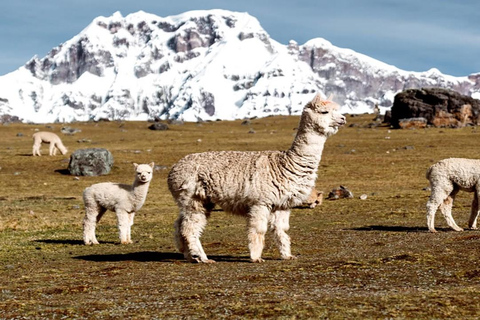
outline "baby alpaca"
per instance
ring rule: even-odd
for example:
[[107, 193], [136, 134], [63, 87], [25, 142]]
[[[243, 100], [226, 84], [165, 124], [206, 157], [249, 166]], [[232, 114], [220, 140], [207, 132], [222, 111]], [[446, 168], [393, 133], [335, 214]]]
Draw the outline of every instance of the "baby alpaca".
[[474, 198], [472, 203], [471, 212], [468, 225], [470, 229], [477, 229], [477, 218], [479, 214], [480, 171], [480, 160], [460, 158], [448, 158], [440, 161], [433, 165], [427, 170], [426, 177], [430, 182], [431, 190], [431, 194], [426, 206], [427, 208], [427, 225], [430, 232], [436, 232], [434, 225], [434, 218], [438, 207], [444, 216], [449, 226], [456, 231], [464, 231], [455, 222], [452, 216], [452, 208], [454, 199], [457, 193], [461, 190], [474, 193]]
[[83, 236], [85, 245], [98, 244], [95, 233], [96, 223], [98, 223], [105, 212], [108, 210], [114, 211], [117, 216], [120, 240], [122, 244], [132, 243], [131, 238], [131, 226], [133, 225], [135, 213], [142, 207], [145, 202], [150, 182], [152, 178], [154, 163], [137, 165], [139, 164], [134, 163], [136, 174], [133, 185], [120, 184], [108, 182], [95, 184], [85, 189], [83, 193], [83, 198], [86, 212], [83, 223]]
[[50, 143], [49, 152], [49, 156], [56, 155], [57, 148], [62, 154], [62, 155], [66, 154], [68, 150], [63, 144], [59, 136], [54, 133], [50, 132], [44, 132], [40, 131], [33, 134], [33, 138], [34, 142], [33, 147], [33, 156], [41, 156], [40, 149], [42, 143]]
[[289, 226], [290, 209], [300, 205], [307, 199], [315, 183], [324, 145], [328, 137], [334, 134], [346, 123], [346, 119], [338, 110], [339, 106], [332, 101], [325, 100], [318, 95], [304, 107], [295, 139], [287, 151], [212, 151], [187, 155], [173, 166], [168, 177], [168, 187], [179, 208], [179, 214], [175, 224], [175, 235], [177, 247], [187, 260], [193, 262], [211, 263], [204, 251], [200, 239], [213, 208], [217, 205], [225, 211], [246, 217], [251, 262], [264, 262], [261, 256], [264, 246], [265, 235], [269, 227], [272, 231], [282, 259], [296, 259], [291, 253], [291, 242], [288, 234]]
[[323, 191], [320, 192], [315, 189], [315, 187], [314, 187], [311, 192], [308, 198], [305, 202], [306, 205], [313, 209], [314, 208], [318, 205], [321, 205], [323, 202]]

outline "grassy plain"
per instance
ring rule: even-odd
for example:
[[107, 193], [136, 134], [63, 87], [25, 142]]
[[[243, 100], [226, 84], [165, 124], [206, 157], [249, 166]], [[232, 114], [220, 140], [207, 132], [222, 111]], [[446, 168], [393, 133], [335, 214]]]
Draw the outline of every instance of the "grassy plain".
[[[347, 116], [348, 125], [327, 141], [318, 173], [317, 188], [327, 193], [342, 184], [354, 193], [354, 199], [326, 200], [321, 207], [293, 209], [291, 221], [292, 250], [299, 260], [281, 261], [270, 234], [266, 240], [263, 265], [249, 263], [244, 219], [214, 211], [202, 240], [207, 254], [216, 264], [189, 264], [176, 252], [173, 241], [173, 223], [178, 212], [165, 183], [170, 166], [188, 153], [212, 150], [257, 150], [288, 149], [293, 139], [299, 117], [274, 117], [252, 120], [250, 125], [226, 121], [172, 125], [168, 131], [150, 131], [146, 122], [124, 122], [74, 123], [69, 126], [83, 130], [72, 136], [60, 135], [60, 125], [9, 124], [0, 127], [0, 319], [200, 319], [204, 318], [355, 319], [471, 319], [480, 317], [480, 231], [455, 232], [448, 229], [442, 216], [437, 214], [437, 234], [427, 233], [425, 207], [429, 194], [425, 171], [434, 162], [447, 157], [480, 158], [479, 131], [471, 127], [456, 129], [391, 130], [386, 126], [369, 127], [373, 115]], [[98, 226], [97, 237], [101, 244], [93, 247], [82, 245], [83, 189], [94, 183], [108, 181], [133, 183], [133, 162], [148, 163], [152, 160], [157, 166], [145, 205], [138, 213], [132, 231], [133, 245], [119, 245], [114, 213], [108, 212]], [[116, 160], [111, 173], [105, 176], [76, 178], [65, 173], [70, 155], [31, 157], [32, 135], [37, 129], [57, 132], [70, 150], [95, 147], [108, 148]], [[466, 227], [472, 194], [460, 193], [454, 205], [454, 217], [460, 226]], [[358, 199], [361, 194], [367, 194], [367, 200]]]

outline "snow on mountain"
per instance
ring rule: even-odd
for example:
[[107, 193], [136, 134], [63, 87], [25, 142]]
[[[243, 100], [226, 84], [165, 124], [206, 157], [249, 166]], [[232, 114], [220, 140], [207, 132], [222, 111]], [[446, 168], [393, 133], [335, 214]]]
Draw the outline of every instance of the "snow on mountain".
[[337, 48], [322, 38], [313, 39], [301, 46], [292, 40], [288, 45], [283, 45], [270, 38], [257, 20], [248, 14], [222, 10], [189, 11], [183, 14], [164, 18], [141, 11], [124, 17], [118, 12], [109, 17], [98, 17], [76, 36], [53, 49], [43, 58], [34, 57], [18, 70], [0, 77], [0, 115], [17, 116], [27, 122], [43, 123], [81, 121], [102, 119], [145, 120], [155, 118], [191, 121], [220, 119], [227, 120], [275, 115], [299, 115], [304, 105], [317, 91], [327, 95], [332, 93], [344, 112], [353, 113], [371, 112], [375, 104], [385, 110], [390, 108], [395, 94], [403, 89], [431, 86], [445, 87], [473, 96], [480, 96], [480, 74], [462, 77], [444, 75], [434, 69], [421, 73], [404, 71], [348, 49]]

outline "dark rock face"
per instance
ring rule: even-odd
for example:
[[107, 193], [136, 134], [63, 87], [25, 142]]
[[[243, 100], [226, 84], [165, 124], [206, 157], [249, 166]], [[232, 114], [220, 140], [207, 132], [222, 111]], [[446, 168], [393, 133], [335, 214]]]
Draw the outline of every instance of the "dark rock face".
[[468, 125], [478, 125], [480, 121], [479, 117], [480, 113], [480, 101], [451, 90], [439, 88], [425, 88], [421, 89], [411, 89], [398, 93], [395, 97], [391, 112], [390, 124], [396, 128], [400, 128], [401, 119], [422, 118], [426, 119], [427, 124], [437, 127], [462, 127]]
[[101, 148], [90, 148], [88, 149], [79, 149], [72, 153], [69, 164], [68, 169], [71, 175], [80, 176], [93, 176], [104, 175], [109, 173], [112, 167], [114, 162], [112, 154], [108, 150]]

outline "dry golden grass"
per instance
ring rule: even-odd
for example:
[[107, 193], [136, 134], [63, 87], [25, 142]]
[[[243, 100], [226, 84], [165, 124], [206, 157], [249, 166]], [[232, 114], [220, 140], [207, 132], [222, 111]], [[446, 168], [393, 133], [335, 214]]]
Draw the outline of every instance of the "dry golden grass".
[[[348, 125], [327, 141], [318, 174], [317, 189], [327, 193], [342, 184], [354, 193], [354, 199], [327, 201], [314, 209], [294, 209], [291, 220], [292, 252], [300, 257], [294, 261], [281, 261], [271, 236], [267, 238], [263, 264], [249, 264], [244, 219], [214, 212], [202, 240], [207, 254], [219, 263], [211, 265], [190, 265], [175, 251], [172, 232], [177, 210], [167, 188], [166, 179], [170, 166], [186, 154], [211, 150], [251, 150], [288, 149], [293, 139], [299, 117], [274, 117], [252, 120], [250, 125], [241, 125], [241, 121], [173, 124], [168, 131], [150, 131], [146, 122], [124, 122], [76, 123], [70, 125], [83, 131], [73, 136], [60, 135], [69, 150], [94, 147], [106, 148], [112, 152], [116, 163], [108, 176], [74, 178], [66, 173], [69, 156], [32, 157], [32, 135], [36, 129], [60, 132], [61, 124], [45, 125], [11, 124], [0, 129], [0, 319], [20, 319], [67, 318], [71, 319], [256, 318], [324, 318], [332, 319], [367, 318], [430, 318], [472, 319], [480, 316], [480, 231], [453, 232], [449, 230], [442, 216], [437, 214], [438, 235], [426, 232], [425, 205], [430, 192], [421, 189], [429, 185], [424, 173], [430, 165], [443, 158], [456, 157], [480, 158], [477, 128], [450, 129], [392, 130], [385, 126], [370, 128], [371, 114], [356, 117], [347, 117]], [[146, 202], [138, 214], [132, 230], [133, 245], [123, 246], [118, 244], [115, 215], [109, 211], [99, 225], [96, 235], [101, 245], [90, 247], [82, 245], [83, 189], [91, 184], [104, 181], [133, 182], [133, 162], [147, 163], [152, 161], [166, 168], [155, 171]], [[466, 227], [472, 195], [460, 193], [454, 207], [454, 216], [460, 226]], [[365, 200], [358, 199], [361, 193], [369, 197]], [[43, 153], [47, 154], [48, 147], [42, 146]]]

